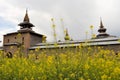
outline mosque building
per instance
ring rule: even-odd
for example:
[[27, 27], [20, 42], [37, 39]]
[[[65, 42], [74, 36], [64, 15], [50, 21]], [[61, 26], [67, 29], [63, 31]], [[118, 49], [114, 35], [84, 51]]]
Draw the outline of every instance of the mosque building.
[[[80, 45], [81, 44], [86, 43], [86, 40], [82, 40], [76, 41], [70, 39], [72, 38], [70, 38], [68, 30], [66, 29], [65, 35], [64, 37], [65, 41], [60, 41], [54, 43], [54, 42], [46, 42], [46, 36], [42, 34], [37, 33], [31, 29], [34, 27], [35, 27], [30, 21], [27, 10], [26, 11], [25, 16], [23, 20], [24, 21], [20, 23], [17, 25], [21, 27], [20, 28], [17, 32], [8, 33], [3, 36], [3, 50], [7, 53], [14, 54], [14, 52], [15, 52], [19, 49], [21, 49], [21, 51], [27, 54], [28, 54], [30, 50], [34, 50], [38, 48], [43, 49], [50, 49], [70, 47], [76, 47]], [[87, 40], [88, 44], [86, 45], [93, 46], [103, 46], [110, 49], [117, 51], [119, 51], [120, 49], [120, 39], [118, 37], [107, 34], [106, 31], [107, 30], [104, 26], [102, 22], [102, 20], [100, 20], [100, 25], [98, 30], [99, 34], [94, 38], [90, 39]], [[56, 46], [54, 46], [55, 43], [58, 45]], [[48, 44], [50, 45], [47, 45]], [[72, 45], [73, 44], [75, 45]]]

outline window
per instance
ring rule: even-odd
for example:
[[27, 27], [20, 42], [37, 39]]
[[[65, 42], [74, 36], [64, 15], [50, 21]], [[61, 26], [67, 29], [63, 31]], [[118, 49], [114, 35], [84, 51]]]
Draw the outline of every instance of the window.
[[24, 44], [24, 37], [22, 37], [22, 44]]
[[8, 38], [8, 42], [9, 44], [9, 40]]

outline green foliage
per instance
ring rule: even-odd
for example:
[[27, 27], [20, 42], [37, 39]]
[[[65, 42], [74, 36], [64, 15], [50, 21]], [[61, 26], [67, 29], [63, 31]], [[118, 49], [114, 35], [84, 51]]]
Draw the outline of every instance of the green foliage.
[[31, 51], [29, 55], [29, 58], [19, 57], [15, 55], [14, 56], [13, 58], [8, 58], [4, 57], [2, 50], [0, 53], [0, 80], [120, 80], [120, 58], [119, 52], [117, 56], [116, 57], [115, 52], [109, 50], [105, 50], [100, 48], [90, 48], [92, 47], [87, 48], [83, 48], [79, 47], [80, 48], [73, 49], [69, 48], [65, 49], [61, 49], [53, 50], [55, 49], [50, 50], [46, 50], [45, 48], [44, 50], [38, 49], [34, 50], [36, 51]]

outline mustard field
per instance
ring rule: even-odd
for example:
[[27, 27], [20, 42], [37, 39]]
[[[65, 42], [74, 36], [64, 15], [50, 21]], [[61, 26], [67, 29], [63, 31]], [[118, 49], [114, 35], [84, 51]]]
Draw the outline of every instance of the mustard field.
[[[46, 50], [42, 50], [42, 53], [39, 49], [34, 51], [37, 51], [35, 52], [31, 52], [28, 57], [20, 57], [15, 54], [14, 54], [13, 58], [8, 58], [5, 56], [4, 55], [2, 51], [0, 53], [0, 80], [120, 80], [120, 57], [119, 52], [117, 56], [114, 51], [106, 50], [99, 48], [95, 49], [91, 48], [83, 49], [79, 48], [79, 50], [75, 51], [71, 51], [71, 49], [67, 49], [60, 53], [58, 48], [57, 52], [56, 50], [47, 52]], [[60, 51], [62, 50], [61, 48]]]

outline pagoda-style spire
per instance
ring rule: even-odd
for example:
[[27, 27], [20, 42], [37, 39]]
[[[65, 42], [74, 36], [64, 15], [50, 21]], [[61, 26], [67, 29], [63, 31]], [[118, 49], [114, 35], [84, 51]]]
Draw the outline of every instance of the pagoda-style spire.
[[110, 35], [106, 33], [106, 29], [107, 31], [106, 27], [105, 29], [101, 18], [100, 19], [100, 25], [98, 30], [99, 34], [98, 33], [97, 38], [104, 38], [109, 36]]
[[31, 23], [30, 22], [29, 16], [28, 15], [28, 11], [26, 10], [25, 16], [23, 20], [24, 21], [17, 25], [21, 26], [20, 27], [20, 30], [18, 31], [32, 31], [32, 27], [33, 27], [35, 26]]
[[26, 9], [26, 12], [23, 22], [29, 22], [29, 20], [28, 11]]
[[64, 39], [66, 40], [70, 40], [70, 37], [68, 33], [68, 30], [66, 29], [65, 35]]

